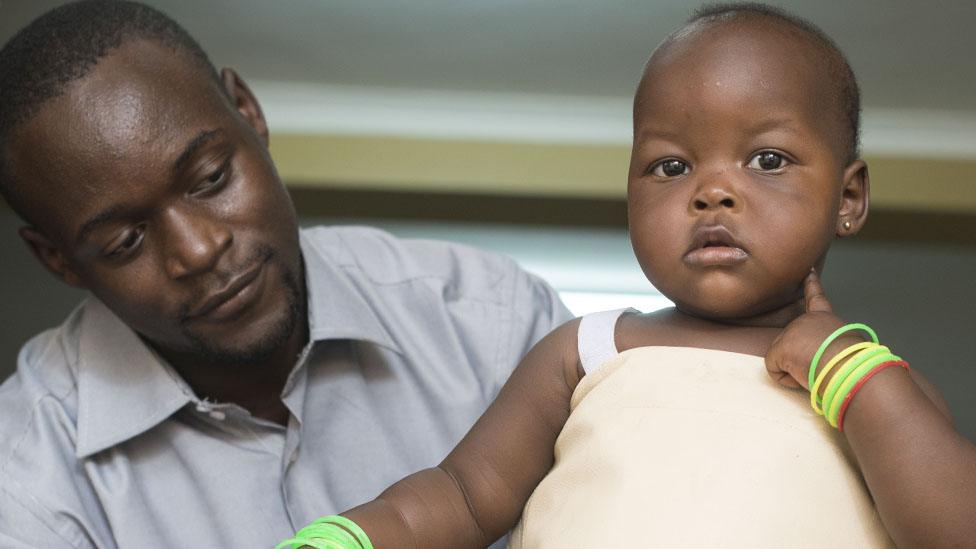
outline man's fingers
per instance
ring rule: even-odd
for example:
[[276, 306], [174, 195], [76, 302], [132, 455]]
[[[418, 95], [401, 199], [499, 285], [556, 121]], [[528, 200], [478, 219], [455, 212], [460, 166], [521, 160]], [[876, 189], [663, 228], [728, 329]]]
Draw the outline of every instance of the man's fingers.
[[826, 296], [817, 274], [815, 270], [811, 270], [804, 282], [804, 288], [805, 306], [807, 312], [825, 312], [832, 313], [832, 307]]

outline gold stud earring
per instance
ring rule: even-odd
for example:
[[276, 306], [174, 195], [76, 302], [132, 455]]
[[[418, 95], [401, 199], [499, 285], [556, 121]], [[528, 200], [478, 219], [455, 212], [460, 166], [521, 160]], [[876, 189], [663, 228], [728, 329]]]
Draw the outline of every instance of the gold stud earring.
[[849, 231], [850, 230], [852, 226], [850, 221], [844, 221], [842, 225], [842, 226], [845, 231]]

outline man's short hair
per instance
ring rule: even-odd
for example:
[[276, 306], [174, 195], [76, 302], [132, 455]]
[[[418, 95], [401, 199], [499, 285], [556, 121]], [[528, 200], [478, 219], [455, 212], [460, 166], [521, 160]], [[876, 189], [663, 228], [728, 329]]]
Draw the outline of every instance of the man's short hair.
[[860, 155], [860, 116], [861, 110], [859, 89], [855, 75], [847, 59], [833, 40], [823, 31], [815, 25], [795, 15], [777, 7], [751, 2], [736, 2], [705, 5], [695, 11], [685, 27], [698, 23], [720, 22], [742, 16], [753, 16], [769, 18], [786, 25], [803, 34], [826, 53], [836, 96], [845, 120], [848, 161], [852, 161]]
[[0, 193], [17, 213], [27, 221], [23, 200], [10, 172], [6, 157], [10, 134], [15, 128], [35, 115], [45, 102], [62, 94], [69, 84], [87, 75], [102, 58], [127, 40], [142, 39], [161, 44], [185, 55], [216, 81], [220, 80], [215, 68], [201, 47], [180, 25], [164, 14], [150, 7], [133, 2], [114, 0], [83, 0], [55, 8], [39, 17], [12, 37], [0, 51]]

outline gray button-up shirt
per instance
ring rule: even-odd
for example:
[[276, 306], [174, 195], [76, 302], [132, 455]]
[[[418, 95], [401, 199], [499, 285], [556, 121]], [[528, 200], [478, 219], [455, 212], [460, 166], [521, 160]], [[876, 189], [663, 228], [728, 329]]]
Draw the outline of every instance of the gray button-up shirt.
[[91, 547], [108, 548], [271, 547], [317, 516], [338, 512], [372, 498], [402, 476], [440, 462], [490, 402], [518, 361], [534, 342], [570, 316], [550, 287], [506, 258], [457, 245], [427, 241], [398, 240], [378, 230], [362, 228], [319, 228], [302, 232], [302, 250], [306, 266], [311, 338], [281, 394], [291, 414], [286, 428], [254, 417], [236, 404], [203, 402], [181, 378], [100, 302], [90, 297], [60, 327], [37, 336], [22, 349], [16, 373], [0, 387], [0, 547]]

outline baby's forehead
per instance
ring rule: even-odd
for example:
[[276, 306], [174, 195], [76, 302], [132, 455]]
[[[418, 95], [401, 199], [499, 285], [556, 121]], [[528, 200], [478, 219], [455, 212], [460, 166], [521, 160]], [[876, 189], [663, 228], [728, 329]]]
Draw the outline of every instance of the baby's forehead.
[[694, 121], [695, 114], [722, 112], [738, 116], [750, 116], [761, 111], [765, 120], [785, 120], [795, 128], [815, 131], [826, 138], [843, 156], [849, 156], [850, 127], [841, 71], [847, 63], [840, 65], [830, 58], [830, 52], [804, 31], [776, 21], [767, 21], [760, 17], [741, 18], [694, 23], [677, 31], [656, 50], [647, 63], [635, 100], [635, 131], [649, 125], [660, 128], [665, 120], [673, 120], [672, 129], [680, 131], [684, 122]]
[[691, 23], [677, 30], [654, 51], [646, 66], [645, 73], [663, 64], [680, 63], [685, 67], [698, 67], [703, 65], [714, 70], [726, 63], [741, 64], [752, 63], [754, 68], [760, 68], [764, 65], [781, 65], [783, 72], [791, 74], [802, 73], [815, 78], [826, 78], [830, 77], [831, 52], [807, 31], [773, 18], [748, 14], [735, 17], [724, 17], [717, 20], [702, 20]]
[[845, 62], [805, 31], [768, 17], [744, 15], [734, 18], [725, 18], [715, 21], [698, 21], [678, 30], [656, 49], [647, 63], [637, 93], [637, 100], [647, 99], [641, 95], [662, 89], [657, 85], [679, 78], [685, 85], [720, 86], [735, 83], [741, 88], [751, 88], [760, 96], [766, 91], [788, 86], [799, 92], [798, 97], [815, 105], [817, 109], [844, 111], [842, 85]]
[[648, 61], [638, 92], [638, 100], [658, 99], [653, 94], [679, 99], [682, 93], [697, 94], [707, 90], [728, 94], [740, 93], [752, 96], [761, 101], [785, 94], [802, 105], [817, 109], [830, 109], [836, 97], [831, 79], [831, 71], [821, 56], [808, 44], [792, 38], [732, 29], [732, 32], [710, 32], [702, 30], [661, 46]]

